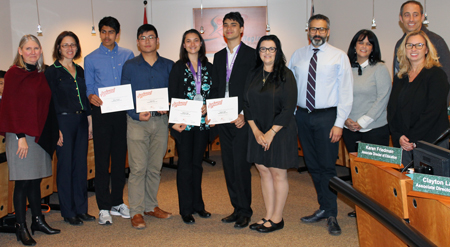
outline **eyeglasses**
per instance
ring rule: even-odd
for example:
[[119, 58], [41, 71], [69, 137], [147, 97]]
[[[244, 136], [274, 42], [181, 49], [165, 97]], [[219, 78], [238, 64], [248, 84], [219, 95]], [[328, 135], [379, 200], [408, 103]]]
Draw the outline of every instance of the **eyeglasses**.
[[71, 43], [73, 44], [64, 43], [66, 44], [62, 44], [61, 47], [64, 49], [73, 48], [73, 49], [77, 48], [77, 44]]
[[309, 32], [313, 34], [314, 34], [318, 31], [321, 34], [325, 34], [328, 30], [328, 28], [321, 27], [319, 28], [311, 27], [310, 29], [309, 27]]
[[413, 43], [406, 43], [405, 47], [407, 50], [411, 50], [414, 47], [418, 50], [424, 49], [422, 48], [426, 45], [422, 43], [411, 44]]
[[139, 40], [144, 41], [148, 40], [146, 39], [151, 40], [156, 38], [156, 37], [152, 35], [148, 35], [150, 36], [141, 36], [140, 35]]
[[274, 53], [277, 49], [276, 47], [260, 47], [259, 50], [259, 52], [264, 53], [266, 53], [268, 50], [270, 53]]

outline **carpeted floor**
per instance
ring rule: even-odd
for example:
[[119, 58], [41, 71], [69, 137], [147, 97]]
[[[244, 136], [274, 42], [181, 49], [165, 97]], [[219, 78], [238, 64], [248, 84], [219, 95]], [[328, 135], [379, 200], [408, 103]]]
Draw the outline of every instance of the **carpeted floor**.
[[[137, 230], [131, 227], [130, 220], [113, 216], [113, 224], [108, 226], [102, 226], [96, 222], [86, 222], [81, 226], [72, 226], [64, 222], [59, 211], [54, 210], [45, 214], [47, 221], [52, 227], [61, 229], [61, 234], [49, 236], [37, 231], [33, 237], [40, 246], [346, 246], [358, 246], [358, 238], [355, 218], [347, 218], [347, 213], [354, 209], [345, 197], [338, 196], [339, 213], [337, 218], [343, 233], [339, 236], [332, 236], [328, 234], [325, 221], [312, 224], [300, 223], [300, 217], [311, 214], [318, 208], [315, 191], [310, 175], [305, 172], [300, 174], [295, 170], [289, 170], [288, 174], [290, 187], [289, 194], [285, 208], [284, 215], [285, 226], [282, 230], [266, 234], [256, 232], [249, 229], [235, 229], [232, 223], [228, 224], [222, 223], [221, 219], [232, 212], [232, 207], [229, 201], [224, 178], [220, 152], [212, 152], [211, 159], [218, 161], [214, 167], [204, 162], [203, 185], [203, 196], [207, 211], [212, 213], [212, 218], [204, 219], [194, 215], [196, 223], [192, 225], [183, 224], [178, 211], [178, 203], [176, 185], [176, 169], [163, 168], [158, 197], [160, 208], [173, 213], [173, 217], [169, 219], [158, 219], [148, 216], [144, 217], [148, 228]], [[263, 217], [265, 211], [261, 192], [259, 175], [256, 168], [252, 167], [253, 216], [252, 223]], [[0, 246], [21, 246], [21, 243], [16, 241], [15, 235], [10, 233], [0, 233]], [[94, 193], [89, 191], [89, 213], [98, 216], [98, 210]], [[348, 175], [348, 170], [343, 167], [338, 167], [338, 175]], [[124, 200], [128, 205], [127, 187], [125, 187]], [[57, 202], [57, 193], [51, 197], [51, 202]], [[299, 162], [303, 166], [303, 159], [299, 156]], [[28, 213], [28, 225], [30, 225], [30, 213]]]

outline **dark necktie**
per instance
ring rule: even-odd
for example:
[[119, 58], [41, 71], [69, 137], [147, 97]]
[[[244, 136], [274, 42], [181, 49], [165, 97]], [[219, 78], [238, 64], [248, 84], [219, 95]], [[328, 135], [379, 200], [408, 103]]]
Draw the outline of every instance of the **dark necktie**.
[[306, 107], [310, 113], [311, 112], [315, 109], [315, 98], [316, 78], [317, 58], [317, 53], [320, 49], [313, 49], [314, 53], [310, 61], [308, 79], [306, 101]]

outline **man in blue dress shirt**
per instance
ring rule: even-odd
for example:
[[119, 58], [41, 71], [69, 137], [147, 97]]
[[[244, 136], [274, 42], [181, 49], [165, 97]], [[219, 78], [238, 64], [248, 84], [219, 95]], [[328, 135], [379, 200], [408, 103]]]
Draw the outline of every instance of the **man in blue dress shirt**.
[[[127, 123], [127, 134], [128, 156], [130, 171], [128, 183], [128, 192], [130, 207], [131, 223], [134, 228], [141, 229], [146, 227], [142, 214], [153, 216], [159, 218], [170, 218], [172, 214], [158, 208], [157, 194], [160, 182], [160, 173], [164, 157], [166, 152], [168, 139], [168, 119], [167, 112], [142, 112], [138, 113], [134, 110], [128, 110]], [[157, 52], [159, 41], [157, 30], [153, 25], [148, 24], [144, 24], [137, 30], [137, 44], [142, 54], [126, 62], [123, 68], [121, 84], [131, 84], [134, 102], [136, 102], [136, 90], [164, 88], [168, 87], [170, 72], [174, 63], [170, 60], [160, 56]]]
[[[128, 206], [123, 203], [123, 191], [125, 183], [126, 141], [126, 111], [102, 114], [100, 107], [103, 103], [98, 94], [98, 88], [120, 85], [123, 65], [126, 61], [134, 57], [133, 51], [118, 46], [118, 44], [114, 41], [120, 37], [120, 23], [113, 17], [105, 17], [99, 23], [100, 37], [102, 42], [100, 47], [85, 57], [85, 78], [87, 89], [87, 95], [92, 106], [92, 112], [95, 162], [96, 177], [95, 175], [95, 189], [97, 202], [99, 209], [99, 225], [112, 224], [112, 219], [111, 214], [125, 218], [130, 218]], [[111, 162], [111, 177], [109, 173], [109, 166]]]
[[328, 44], [327, 39], [330, 33], [330, 22], [328, 17], [319, 14], [312, 16], [309, 20], [309, 36], [311, 44], [295, 51], [289, 64], [289, 68], [293, 71], [297, 82], [298, 94], [296, 117], [298, 128], [298, 135], [303, 148], [305, 161], [314, 183], [320, 208], [310, 216], [301, 217], [301, 222], [312, 223], [327, 219], [329, 234], [334, 235], [342, 234], [336, 218], [337, 214], [337, 195], [329, 187], [329, 180], [336, 175], [335, 165], [338, 153], [339, 141], [342, 135], [343, 126], [352, 108], [353, 96], [353, 80], [351, 66], [347, 55], [342, 51]]

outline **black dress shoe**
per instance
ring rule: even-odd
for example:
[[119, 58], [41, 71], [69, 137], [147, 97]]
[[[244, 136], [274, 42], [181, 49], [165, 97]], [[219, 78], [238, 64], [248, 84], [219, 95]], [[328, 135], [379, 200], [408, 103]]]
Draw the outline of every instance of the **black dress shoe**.
[[54, 229], [52, 228], [46, 223], [45, 218], [42, 214], [41, 216], [38, 216], [32, 217], [32, 221], [31, 228], [30, 226], [33, 236], [35, 231], [39, 231], [43, 232], [47, 234], [56, 234], [60, 233], [60, 230], [58, 229]]
[[64, 221], [67, 222], [72, 225], [82, 225], [83, 223], [82, 219], [81, 221], [77, 216], [73, 217], [66, 217], [65, 216]]
[[356, 217], [356, 211], [351, 211], [353, 212], [349, 212], [348, 215], [350, 217], [354, 217], [352, 218]]
[[243, 228], [248, 226], [250, 222], [250, 217], [240, 216], [236, 221], [234, 227], [237, 228]]
[[183, 222], [187, 224], [191, 224], [195, 223], [195, 220], [192, 214], [190, 214], [188, 215], [182, 216], [182, 218]]
[[337, 218], [333, 216], [329, 216], [331, 217], [328, 217], [327, 223], [329, 234], [332, 235], [337, 236], [341, 234], [341, 229], [336, 219]]
[[256, 229], [259, 232], [266, 233], [271, 232], [285, 228], [284, 227], [284, 221], [283, 219], [278, 223], [274, 223], [270, 220], [268, 220], [271, 226], [269, 227], [264, 226], [266, 225], [262, 225]]
[[78, 214], [77, 217], [83, 221], [94, 221], [96, 219], [95, 216], [90, 215], [86, 213], [82, 213], [84, 214]]
[[207, 218], [211, 217], [211, 213], [203, 209], [203, 210], [195, 212], [199, 215], [199, 216], [203, 218]]
[[325, 216], [325, 210], [320, 210], [320, 209], [316, 211], [311, 215], [307, 216], [301, 218], [301, 221], [307, 223], [313, 223], [318, 222], [324, 219], [326, 219], [329, 217]]
[[254, 223], [249, 226], [249, 227], [251, 230], [255, 230], [259, 227], [267, 222], [269, 222], [264, 218], [260, 219], [264, 222], [262, 224]]
[[238, 218], [238, 215], [234, 213], [222, 219], [222, 222], [227, 223], [235, 222]]

